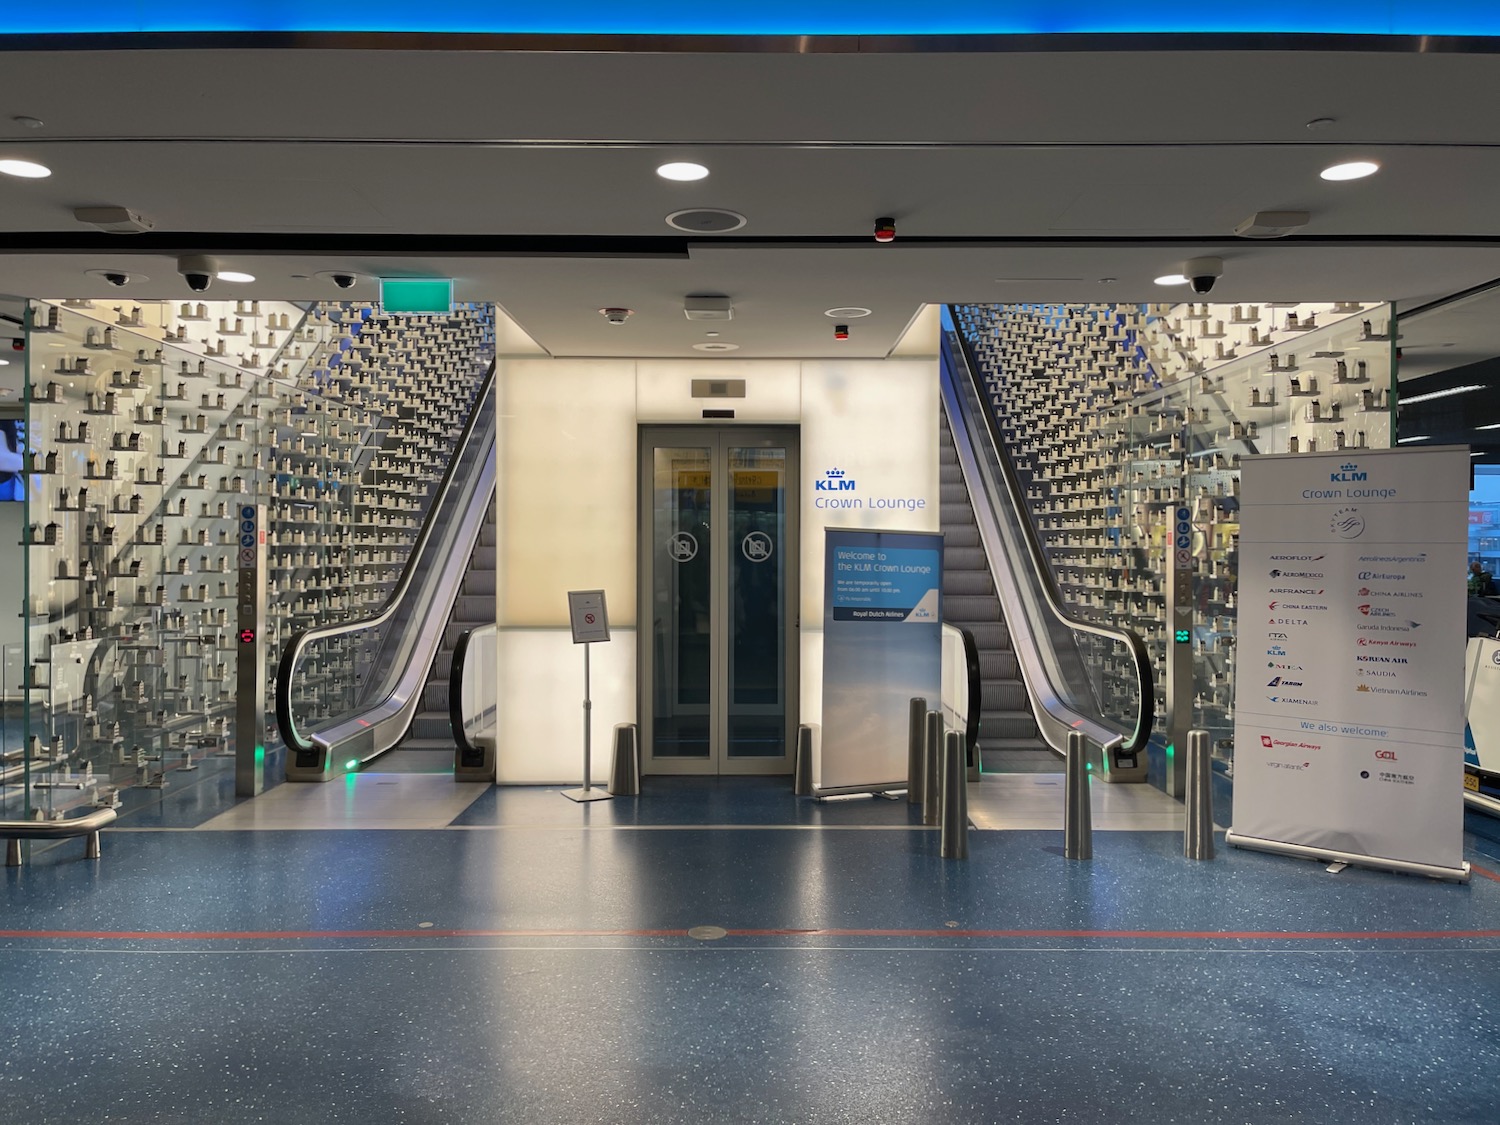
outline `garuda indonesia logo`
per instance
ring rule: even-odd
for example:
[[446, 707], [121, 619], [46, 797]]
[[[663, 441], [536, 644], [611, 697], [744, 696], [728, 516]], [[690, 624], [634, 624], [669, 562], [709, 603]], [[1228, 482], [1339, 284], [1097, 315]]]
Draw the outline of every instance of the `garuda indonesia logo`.
[[814, 481], [814, 489], [820, 491], [852, 491], [856, 489], [856, 483], [854, 479], [846, 476], [844, 470], [836, 468], [831, 468], [825, 471], [824, 478]]

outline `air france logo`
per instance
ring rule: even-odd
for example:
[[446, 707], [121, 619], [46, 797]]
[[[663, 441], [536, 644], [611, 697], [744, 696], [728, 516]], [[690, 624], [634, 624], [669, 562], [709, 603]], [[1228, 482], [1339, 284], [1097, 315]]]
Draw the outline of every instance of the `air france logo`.
[[857, 482], [852, 478], [847, 478], [843, 469], [831, 468], [825, 471], [824, 479], [815, 480], [814, 485], [815, 490], [831, 492], [836, 491], [855, 491]]
[[1367, 472], [1359, 471], [1357, 463], [1348, 462], [1340, 465], [1340, 471], [1330, 473], [1330, 482], [1360, 482], [1369, 480]]

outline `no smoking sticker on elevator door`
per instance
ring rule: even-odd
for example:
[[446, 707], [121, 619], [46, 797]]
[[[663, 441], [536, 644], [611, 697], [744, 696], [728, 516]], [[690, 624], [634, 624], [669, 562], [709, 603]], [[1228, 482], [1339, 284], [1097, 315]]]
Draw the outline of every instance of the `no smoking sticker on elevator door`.
[[745, 558], [752, 562], [761, 562], [770, 559], [773, 553], [774, 545], [770, 537], [765, 533], [756, 531], [746, 535], [742, 541], [741, 550]]

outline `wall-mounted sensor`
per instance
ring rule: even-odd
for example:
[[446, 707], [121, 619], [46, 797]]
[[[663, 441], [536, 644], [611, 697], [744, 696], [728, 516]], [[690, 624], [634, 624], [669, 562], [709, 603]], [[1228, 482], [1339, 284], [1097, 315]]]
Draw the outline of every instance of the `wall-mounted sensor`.
[[1263, 211], [1256, 213], [1241, 221], [1234, 229], [1234, 233], [1242, 237], [1261, 239], [1271, 239], [1285, 237], [1307, 225], [1311, 217], [1308, 211]]
[[875, 220], [874, 227], [874, 238], [877, 243], [888, 243], [893, 242], [896, 236], [895, 220], [891, 217], [883, 217]]
[[730, 298], [724, 295], [712, 294], [695, 294], [684, 297], [684, 313], [687, 319], [698, 321], [727, 321], [733, 319], [733, 310]]
[[838, 341], [845, 341], [849, 339], [849, 329], [847, 325], [836, 325], [834, 329], [834, 338]]
[[598, 310], [610, 325], [623, 325], [633, 313], [631, 309], [619, 307], [606, 307]]
[[74, 208], [74, 215], [76, 220], [108, 233], [125, 234], [143, 233], [153, 229], [155, 223], [130, 209], [120, 206], [92, 206]]

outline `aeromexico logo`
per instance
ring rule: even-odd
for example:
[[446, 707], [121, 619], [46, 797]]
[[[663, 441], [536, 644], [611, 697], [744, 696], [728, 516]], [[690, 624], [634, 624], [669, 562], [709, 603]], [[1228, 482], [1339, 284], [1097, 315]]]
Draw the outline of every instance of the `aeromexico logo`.
[[837, 468], [831, 468], [826, 470], [823, 478], [815, 480], [814, 487], [815, 491], [834, 492], [851, 492], [857, 489], [856, 482], [852, 477], [847, 477], [844, 470]]
[[1340, 465], [1340, 471], [1330, 473], [1330, 482], [1362, 482], [1368, 480], [1368, 472], [1359, 471], [1358, 463], [1347, 462]]

